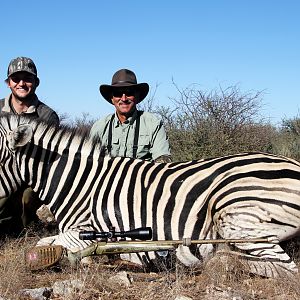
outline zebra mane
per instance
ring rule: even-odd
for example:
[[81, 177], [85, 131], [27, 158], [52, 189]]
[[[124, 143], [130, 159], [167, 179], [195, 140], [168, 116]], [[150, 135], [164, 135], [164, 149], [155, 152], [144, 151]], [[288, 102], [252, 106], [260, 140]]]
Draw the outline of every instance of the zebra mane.
[[91, 138], [89, 134], [89, 128], [80, 128], [63, 124], [57, 127], [46, 122], [41, 120], [34, 120], [29, 117], [11, 114], [4, 114], [0, 116], [0, 123], [7, 131], [11, 131], [21, 125], [28, 124], [32, 126], [34, 133], [34, 138], [43, 136], [43, 140], [47, 141], [52, 140], [54, 141], [60, 139], [63, 146], [65, 140], [65, 147], [67, 147], [69, 139], [72, 139], [72, 144], [81, 144], [88, 149], [93, 149], [100, 152], [101, 148], [101, 142], [100, 138]]

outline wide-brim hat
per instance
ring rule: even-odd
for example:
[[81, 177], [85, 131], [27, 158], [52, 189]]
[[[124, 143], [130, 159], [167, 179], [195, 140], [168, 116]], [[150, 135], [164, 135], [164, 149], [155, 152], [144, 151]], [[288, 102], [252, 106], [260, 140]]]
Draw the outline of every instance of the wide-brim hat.
[[133, 88], [137, 93], [138, 91], [139, 96], [137, 100], [137, 103], [141, 102], [147, 95], [149, 91], [149, 85], [146, 83], [137, 83], [137, 79], [135, 73], [130, 70], [126, 69], [121, 69], [114, 74], [112, 78], [112, 82], [111, 85], [101, 84], [99, 89], [101, 94], [108, 102], [112, 104], [112, 99], [111, 101], [113, 91], [127, 87]]

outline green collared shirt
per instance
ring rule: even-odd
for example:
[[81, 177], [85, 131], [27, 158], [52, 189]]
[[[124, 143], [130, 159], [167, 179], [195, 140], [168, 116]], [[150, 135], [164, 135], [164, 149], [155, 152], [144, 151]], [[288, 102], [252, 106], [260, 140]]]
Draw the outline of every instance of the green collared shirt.
[[[163, 155], [170, 156], [170, 152], [169, 141], [162, 122], [155, 117], [152, 113], [139, 111], [140, 125], [138, 135], [138, 139], [137, 158], [148, 160], [154, 160]], [[122, 124], [115, 113], [112, 126], [111, 156], [114, 157], [120, 156], [123, 157], [133, 157], [133, 149], [136, 121], [138, 114], [136, 110], [133, 115]], [[104, 118], [95, 122], [91, 129], [90, 133], [91, 137], [99, 137], [102, 142], [102, 146], [106, 156], [110, 154], [107, 148], [110, 123], [112, 118], [112, 113]]]

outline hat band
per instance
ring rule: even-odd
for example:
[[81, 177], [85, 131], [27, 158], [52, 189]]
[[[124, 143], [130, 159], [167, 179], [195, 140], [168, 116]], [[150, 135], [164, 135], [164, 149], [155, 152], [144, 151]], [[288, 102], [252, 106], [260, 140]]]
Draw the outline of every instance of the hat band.
[[137, 84], [135, 82], [129, 81], [119, 81], [112, 84], [113, 85], [124, 83], [133, 84]]

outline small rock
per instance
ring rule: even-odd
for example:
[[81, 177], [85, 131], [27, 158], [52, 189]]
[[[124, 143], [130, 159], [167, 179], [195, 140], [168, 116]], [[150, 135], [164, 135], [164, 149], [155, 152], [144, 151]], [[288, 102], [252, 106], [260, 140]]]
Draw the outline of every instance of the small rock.
[[109, 282], [110, 281], [114, 283], [117, 283], [126, 287], [129, 287], [131, 285], [131, 281], [129, 277], [129, 276], [126, 271], [121, 271], [123, 272], [119, 272], [115, 275], [109, 278]]
[[55, 282], [53, 286], [53, 293], [54, 295], [63, 296], [71, 295], [73, 293], [83, 289], [84, 285], [84, 284], [81, 280], [75, 279], [73, 280], [68, 280]]
[[30, 289], [26, 289], [20, 290], [20, 292], [19, 293], [21, 297], [31, 297], [28, 299], [37, 300], [49, 300], [52, 293], [52, 289], [51, 288], [43, 287], [41, 288]]

